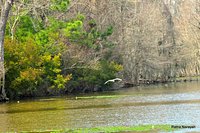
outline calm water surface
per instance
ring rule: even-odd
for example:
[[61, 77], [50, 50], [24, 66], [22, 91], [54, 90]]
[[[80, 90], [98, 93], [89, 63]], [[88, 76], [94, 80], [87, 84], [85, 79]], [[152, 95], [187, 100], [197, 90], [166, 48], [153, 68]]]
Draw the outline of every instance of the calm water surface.
[[[114, 98], [94, 99], [76, 99], [76, 97], [69, 97], [45, 98], [16, 102], [0, 104], [0, 132], [11, 131], [22, 131], [45, 130], [51, 130], [71, 128], [77, 128], [107, 126], [128, 126], [150, 124], [159, 124], [182, 125], [187, 125], [189, 126], [194, 125], [200, 130], [200, 83], [196, 82], [192, 82], [190, 83], [177, 83], [146, 86], [126, 89], [118, 91], [91, 94], [96, 96], [109, 95], [118, 96]], [[92, 95], [90, 94], [86, 96]]]

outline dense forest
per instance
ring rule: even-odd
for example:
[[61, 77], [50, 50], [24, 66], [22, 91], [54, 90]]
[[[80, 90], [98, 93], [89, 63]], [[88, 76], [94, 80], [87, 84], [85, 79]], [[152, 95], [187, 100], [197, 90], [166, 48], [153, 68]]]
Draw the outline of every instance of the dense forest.
[[118, 77], [123, 79], [123, 83], [135, 85], [142, 83], [173, 81], [180, 77], [197, 76], [200, 74], [200, 0], [98, 0], [48, 0], [44, 1], [34, 0], [0, 0], [1, 16], [0, 20], [1, 68], [0, 74], [1, 76], [1, 99], [6, 97], [13, 98], [36, 96], [53, 95], [93, 91], [106, 90], [110, 88], [113, 84], [103, 84], [108, 80]]

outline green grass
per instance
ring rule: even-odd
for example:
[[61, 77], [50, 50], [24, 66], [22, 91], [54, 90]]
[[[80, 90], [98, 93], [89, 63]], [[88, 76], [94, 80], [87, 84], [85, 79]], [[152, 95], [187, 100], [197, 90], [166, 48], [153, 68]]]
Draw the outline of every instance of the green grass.
[[[71, 129], [60, 130], [40, 131], [34, 131], [32, 132], [39, 133], [106, 133], [123, 132], [162, 132], [160, 131], [165, 132], [175, 131], [173, 130], [175, 129], [172, 129], [170, 125], [142, 125], [140, 126], [129, 126], [131, 127], [125, 126], [109, 127], [104, 127], [88, 128]], [[26, 133], [28, 133], [27, 131]]]

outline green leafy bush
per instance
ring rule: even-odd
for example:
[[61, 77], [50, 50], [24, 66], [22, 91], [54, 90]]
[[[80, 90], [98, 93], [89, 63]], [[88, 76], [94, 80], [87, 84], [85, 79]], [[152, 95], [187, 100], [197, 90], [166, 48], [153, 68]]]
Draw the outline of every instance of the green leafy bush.
[[92, 91], [105, 90], [109, 88], [111, 86], [103, 84], [107, 81], [116, 77], [116, 73], [123, 70], [123, 66], [114, 62], [111, 62], [104, 60], [101, 61], [99, 61], [95, 66], [83, 68], [76, 68], [68, 70], [67, 73], [72, 73], [72, 79], [68, 82], [67, 87], [68, 91], [71, 92], [79, 92]]
[[33, 39], [28, 39], [28, 41], [22, 43], [8, 39], [6, 39], [5, 44], [5, 58], [7, 71], [6, 74], [6, 84], [7, 88], [9, 88], [10, 95], [16, 95], [14, 96], [24, 95], [28, 95], [28, 96], [32, 95], [38, 90], [43, 83], [48, 84], [46, 89], [51, 88], [56, 88], [61, 89], [65, 88], [65, 84], [70, 80], [71, 76], [72, 75], [67, 75], [65, 76], [61, 75], [61, 57], [60, 53], [55, 53], [53, 54], [49, 52], [46, 48], [36, 44]]
[[69, 4], [69, 0], [51, 0], [52, 4], [51, 9], [55, 11], [66, 11], [68, 7]]
[[[10, 97], [21, 96], [30, 96], [35, 94], [42, 90], [44, 94], [52, 90], [54, 91], [63, 89], [69, 92], [75, 90], [80, 92], [87, 90], [92, 91], [100, 89], [105, 89], [109, 87], [108, 85], [104, 85], [104, 82], [110, 79], [115, 78], [115, 74], [123, 69], [121, 65], [109, 59], [108, 54], [114, 44], [107, 39], [112, 34], [113, 30], [112, 26], [110, 26], [104, 31], [97, 30], [97, 24], [94, 20], [86, 21], [84, 15], [78, 14], [75, 18], [68, 21], [57, 20], [51, 17], [49, 17], [47, 25], [42, 25], [40, 22], [36, 23], [38, 25], [37, 32], [33, 25], [31, 16], [27, 15], [20, 18], [20, 22], [16, 31], [15, 38], [14, 40], [9, 39], [9, 33], [5, 41], [5, 58], [7, 71], [6, 74], [6, 87], [8, 90]], [[54, 3], [52, 8], [60, 11], [66, 8], [67, 1], [52, 0]]]

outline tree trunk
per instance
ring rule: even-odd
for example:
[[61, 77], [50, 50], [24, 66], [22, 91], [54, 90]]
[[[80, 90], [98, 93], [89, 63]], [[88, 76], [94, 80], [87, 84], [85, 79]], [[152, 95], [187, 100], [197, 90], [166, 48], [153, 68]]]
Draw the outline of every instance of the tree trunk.
[[5, 2], [2, 0], [0, 0], [1, 11], [0, 22], [0, 63], [1, 71], [1, 75], [0, 79], [1, 77], [0, 92], [0, 101], [4, 101], [8, 99], [7, 98], [5, 90], [5, 77], [4, 60], [4, 39], [5, 35], [6, 23], [8, 19], [9, 13], [10, 11], [14, 0], [5, 0]]

